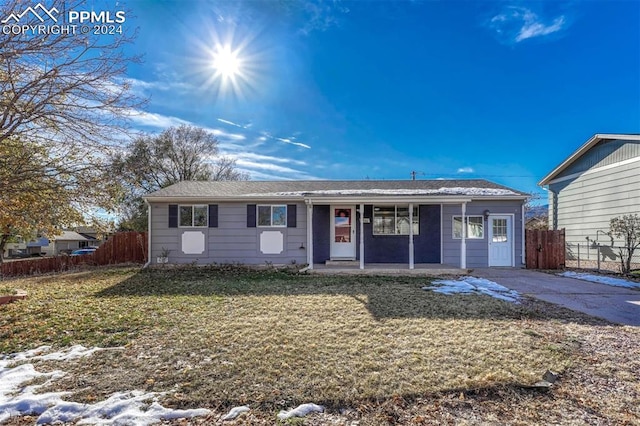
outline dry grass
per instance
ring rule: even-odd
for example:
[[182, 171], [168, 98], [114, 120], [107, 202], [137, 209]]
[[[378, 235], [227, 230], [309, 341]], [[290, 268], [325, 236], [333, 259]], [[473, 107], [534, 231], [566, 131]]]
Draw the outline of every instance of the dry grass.
[[[638, 419], [640, 353], [637, 328], [617, 327], [539, 302], [513, 305], [483, 296], [446, 296], [419, 289], [429, 281], [416, 277], [315, 277], [276, 272], [215, 271], [201, 268], [174, 270], [103, 269], [91, 272], [18, 280], [14, 284], [28, 291], [28, 300], [0, 307], [0, 352], [12, 352], [49, 344], [60, 347], [76, 344], [107, 346], [124, 345], [125, 351], [106, 351], [60, 367], [71, 374], [56, 383], [56, 388], [74, 391], [74, 401], [94, 401], [120, 390], [140, 389], [167, 392], [163, 404], [178, 407], [208, 407], [220, 414], [233, 405], [249, 404], [254, 410], [242, 422], [271, 425], [277, 410], [310, 401], [328, 406], [328, 413], [305, 420], [308, 425], [357, 420], [362, 424], [478, 424], [573, 423], [609, 424], [630, 423]], [[536, 382], [547, 368], [563, 373], [561, 383], [550, 392], [531, 391], [519, 386]], [[217, 417], [193, 421], [210, 424]]]

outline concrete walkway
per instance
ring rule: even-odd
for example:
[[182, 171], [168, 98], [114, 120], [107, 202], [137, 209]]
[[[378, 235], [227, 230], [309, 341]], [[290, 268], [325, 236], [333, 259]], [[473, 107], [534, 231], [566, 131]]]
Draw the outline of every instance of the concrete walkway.
[[518, 292], [577, 311], [608, 320], [615, 323], [627, 325], [640, 326], [640, 290], [629, 289], [584, 281], [531, 270], [515, 268], [474, 268], [470, 275], [488, 279]]

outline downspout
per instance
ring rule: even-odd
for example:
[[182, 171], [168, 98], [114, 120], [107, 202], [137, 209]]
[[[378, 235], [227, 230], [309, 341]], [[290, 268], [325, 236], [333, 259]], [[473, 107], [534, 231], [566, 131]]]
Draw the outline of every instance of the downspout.
[[521, 207], [521, 231], [522, 235], [521, 246], [522, 244], [521, 251], [521, 264], [524, 265], [526, 261], [525, 256], [525, 206], [526, 202], [523, 202], [522, 206]]
[[359, 204], [360, 212], [360, 221], [359, 225], [360, 229], [360, 258], [359, 267], [362, 271], [365, 267], [364, 257], [365, 258], [364, 252], [365, 248], [364, 237], [364, 204]]
[[149, 267], [151, 263], [152, 259], [151, 253], [152, 245], [152, 241], [151, 224], [152, 226], [151, 217], [152, 217], [151, 212], [151, 206], [147, 199], [144, 200], [147, 206], [148, 210], [148, 236], [147, 234], [148, 242], [148, 259], [146, 263], [144, 264], [142, 268], [145, 269]]
[[414, 245], [413, 222], [413, 204], [409, 202], [409, 269], [412, 270], [414, 269], [414, 264], [415, 260], [414, 255]]
[[308, 266], [304, 270], [313, 270], [313, 255], [314, 257], [313, 248], [313, 206], [311, 200], [307, 199], [305, 202], [307, 206], [307, 262]]
[[461, 219], [462, 223], [461, 236], [460, 263], [460, 269], [466, 269], [466, 202], [463, 202], [461, 206], [461, 212], [462, 214]]

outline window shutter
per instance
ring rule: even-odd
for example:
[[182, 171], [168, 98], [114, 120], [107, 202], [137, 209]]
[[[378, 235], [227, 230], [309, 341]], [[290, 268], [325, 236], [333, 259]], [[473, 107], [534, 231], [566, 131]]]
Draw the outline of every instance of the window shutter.
[[177, 228], [178, 226], [178, 205], [169, 205], [168, 214], [168, 224], [169, 228]]
[[209, 221], [208, 226], [211, 228], [217, 228], [218, 226], [218, 205], [208, 205], [209, 217]]
[[293, 204], [294, 205], [287, 205], [287, 227], [291, 228], [295, 228], [297, 225], [296, 221], [297, 205]]
[[256, 227], [256, 205], [254, 204], [251, 204], [247, 205], [247, 227]]

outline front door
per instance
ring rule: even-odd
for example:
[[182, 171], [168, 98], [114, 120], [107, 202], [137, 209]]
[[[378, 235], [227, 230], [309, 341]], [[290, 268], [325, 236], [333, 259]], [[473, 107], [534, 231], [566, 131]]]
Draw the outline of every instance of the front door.
[[352, 206], [331, 206], [331, 251], [330, 255], [331, 259], [355, 259], [356, 255], [355, 230], [355, 208]]
[[491, 215], [489, 218], [489, 233], [488, 237], [489, 243], [489, 266], [513, 266], [513, 239], [512, 216]]

